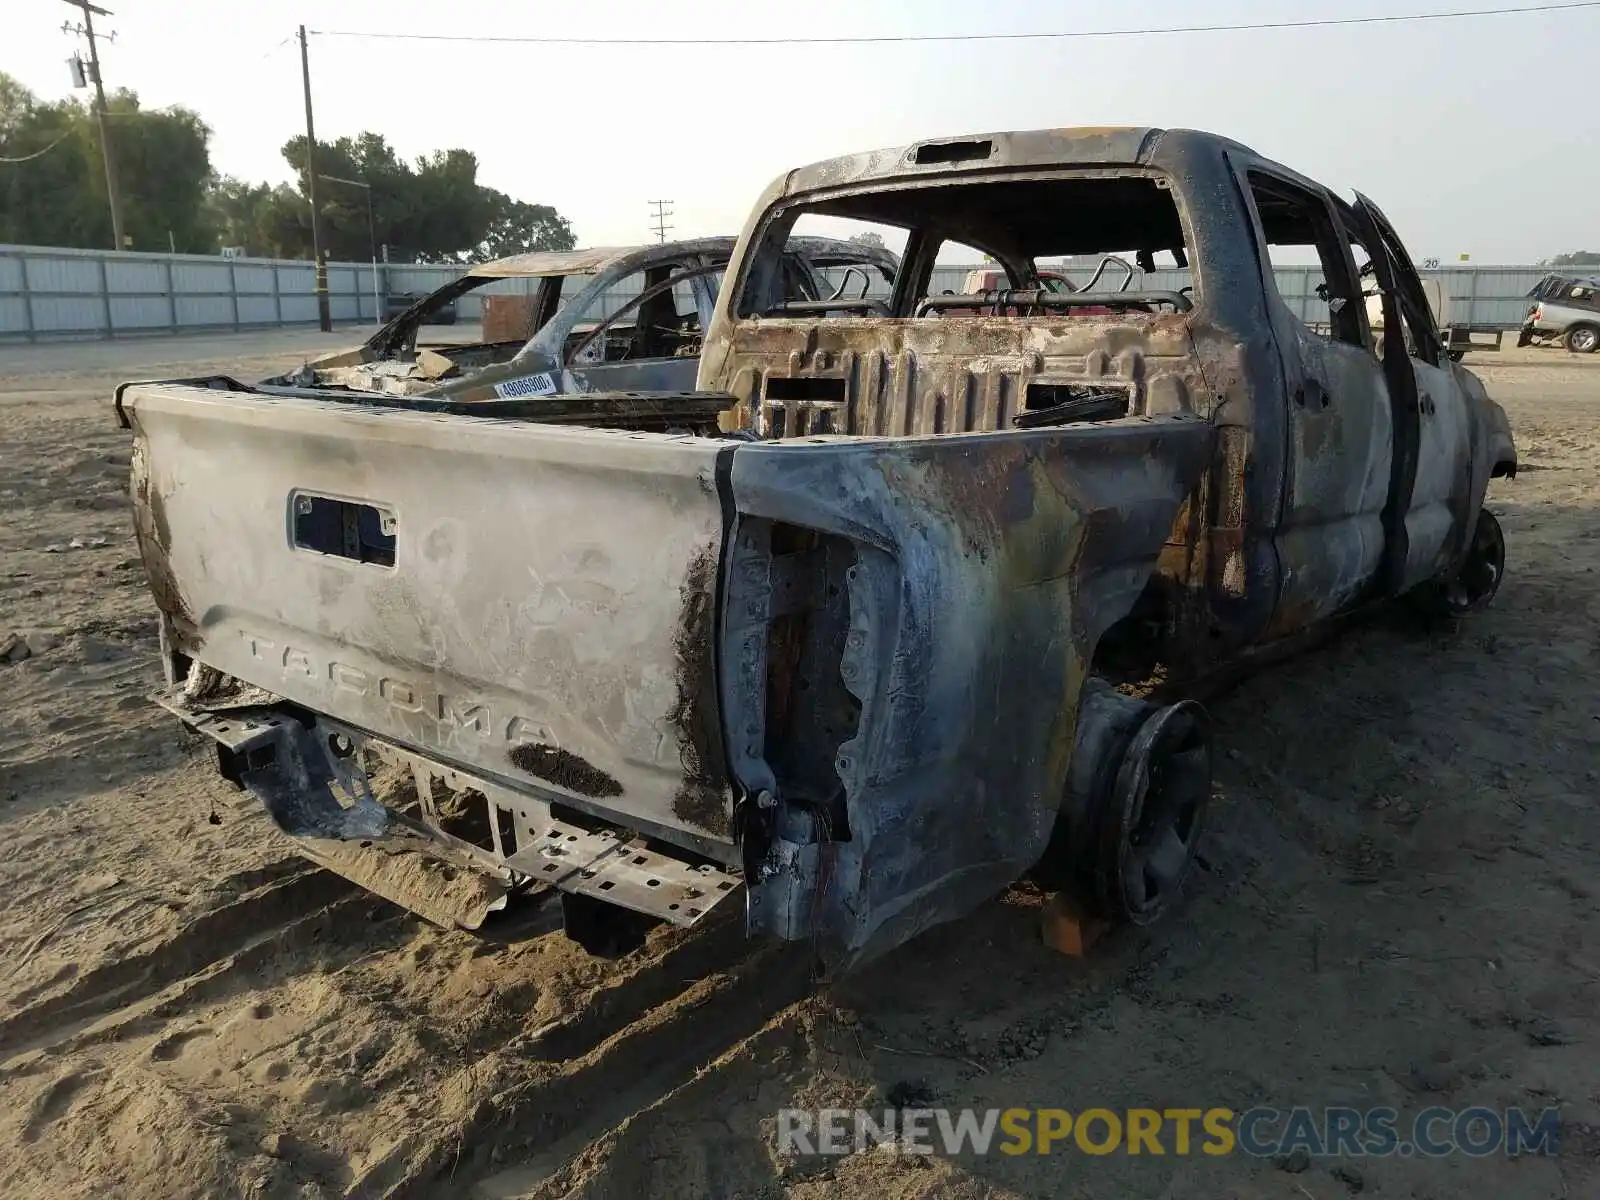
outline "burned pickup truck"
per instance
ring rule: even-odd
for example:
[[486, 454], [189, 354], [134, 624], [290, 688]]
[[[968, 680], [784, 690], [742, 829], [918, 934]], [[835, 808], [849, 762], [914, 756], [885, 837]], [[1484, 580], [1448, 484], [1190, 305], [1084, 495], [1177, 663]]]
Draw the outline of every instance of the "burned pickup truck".
[[[860, 962], [968, 911], [1035, 868], [1109, 916], [1149, 923], [1172, 903], [1192, 865], [1211, 788], [1208, 724], [1177, 687], [1356, 610], [1403, 595], [1455, 614], [1489, 602], [1505, 566], [1500, 526], [1483, 505], [1487, 483], [1518, 466], [1507, 419], [1475, 377], [1445, 357], [1409, 255], [1384, 216], [1224, 138], [1187, 130], [1070, 129], [945, 139], [837, 159], [785, 173], [760, 199], [728, 265], [691, 393], [618, 393], [478, 403], [205, 381], [125, 385], [116, 408], [134, 435], [132, 485], [140, 546], [161, 614], [170, 710], [218, 742], [222, 774], [252, 791], [307, 852], [422, 913], [468, 925], [511, 892], [559, 894], [571, 931], [619, 908], [690, 926], [737, 895], [751, 931], [812, 941], [836, 968]], [[874, 232], [901, 260], [887, 296], [796, 297], [785, 277], [793, 238]], [[1041, 284], [1039, 258], [1100, 254], [1182, 260], [1182, 287], [1059, 292]], [[1280, 247], [1320, 257], [1327, 312], [1297, 315], [1276, 291], [1270, 260]], [[998, 261], [1008, 287], [950, 296], [930, 286], [937, 261]], [[439, 861], [475, 894], [445, 903], [411, 868]], [[1386, 320], [1375, 343], [1363, 301], [1362, 266], [1370, 261]], [[1162, 673], [1161, 698], [1132, 684]]]

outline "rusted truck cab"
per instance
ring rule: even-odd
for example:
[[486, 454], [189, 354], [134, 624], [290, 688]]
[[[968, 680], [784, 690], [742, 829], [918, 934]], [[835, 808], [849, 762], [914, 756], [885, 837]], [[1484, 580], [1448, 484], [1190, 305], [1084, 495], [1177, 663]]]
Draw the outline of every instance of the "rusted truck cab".
[[[1199, 417], [1214, 430], [1214, 453], [1162, 555], [1155, 588], [1178, 641], [1166, 653], [1210, 660], [1305, 627], [1362, 599], [1405, 590], [1448, 575], [1472, 541], [1488, 478], [1515, 472], [1516, 457], [1505, 416], [1475, 377], [1443, 354], [1420, 280], [1398, 236], [1370, 200], [1343, 201], [1330, 190], [1227, 139], [1190, 130], [1067, 130], [979, 137], [841, 159], [791, 173], [774, 185], [745, 234], [744, 269], [804, 214], [904, 222], [909, 230], [897, 289], [886, 305], [787, 321], [762, 312], [758, 280], [728, 288], [710, 331], [699, 386], [729, 390], [741, 403], [741, 417], [763, 436], [944, 434], [1033, 424], [1069, 397], [1114, 396], [1119, 418]], [[1133, 291], [1041, 295], [1033, 261], [1049, 253], [1095, 254], [1116, 248], [1146, 254], [1177, 251], [1191, 281], [1180, 294]], [[945, 243], [982, 248], [1007, 266], [1018, 299], [1041, 305], [1032, 319], [923, 320], [969, 301], [927, 294], [927, 271]], [[1269, 261], [1282, 252], [1321, 262], [1327, 295], [1319, 312], [1295, 312], [1277, 292]], [[1359, 270], [1370, 260], [1381, 291], [1388, 334], [1376, 341], [1367, 321]]]
[[[174, 383], [128, 387], [118, 407], [135, 432], [134, 491], [144, 555], [163, 613], [172, 710], [219, 741], [223, 772], [261, 796], [280, 826], [331, 865], [424, 912], [429, 906], [391, 867], [408, 850], [444, 859], [503, 892], [556, 888], [579, 926], [607, 904], [687, 925], [740, 895], [750, 930], [813, 943], [836, 967], [861, 962], [965, 912], [1035, 868], [1107, 916], [1148, 923], [1172, 903], [1193, 863], [1210, 789], [1210, 732], [1182, 684], [1370, 604], [1409, 593], [1462, 613], [1492, 598], [1505, 563], [1498, 525], [1482, 506], [1488, 480], [1517, 468], [1507, 420], [1476, 379], [1443, 355], [1411, 262], [1383, 216], [1223, 138], [1191, 131], [1071, 129], [947, 139], [832, 160], [785, 174], [762, 196], [732, 255], [704, 343], [696, 391], [474, 404]], [[795, 238], [865, 235], [899, 257], [890, 292], [797, 293], [785, 277]], [[1040, 258], [1111, 254], [1139, 264], [1142, 280], [1123, 290], [1044, 287]], [[1272, 254], [1316, 255], [1326, 275], [1325, 311], [1293, 312], [1273, 286]], [[974, 295], [933, 294], [934, 265], [976, 251], [1002, 265], [1009, 286]], [[1367, 261], [1384, 295], [1382, 341], [1368, 327], [1359, 272]], [[397, 798], [374, 792], [372, 760], [403, 768], [417, 785]], [[446, 820], [458, 800], [481, 812], [475, 836]], [[1161, 672], [1169, 695], [1127, 686]]]

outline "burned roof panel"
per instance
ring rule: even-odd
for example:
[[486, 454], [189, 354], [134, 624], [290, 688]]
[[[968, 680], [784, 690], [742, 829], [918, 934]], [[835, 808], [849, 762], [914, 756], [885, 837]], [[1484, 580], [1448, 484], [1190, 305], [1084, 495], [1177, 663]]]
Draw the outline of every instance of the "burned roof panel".
[[597, 273], [616, 259], [639, 248], [637, 247], [596, 247], [562, 252], [534, 252], [474, 265], [467, 271], [469, 275], [488, 278], [531, 277]]
[[817, 162], [790, 172], [773, 190], [784, 195], [957, 172], [1069, 166], [1153, 165], [1159, 143], [1165, 154], [1242, 150], [1256, 157], [1255, 152], [1233, 140], [1203, 131], [1146, 127], [1071, 127], [1054, 129], [990, 133], [931, 139], [904, 146], [869, 151]]
[[[595, 275], [615, 267], [643, 267], [658, 262], [674, 262], [690, 254], [729, 259], [737, 240], [731, 237], [711, 237], [684, 241], [628, 247], [604, 247], [556, 252], [535, 252], [473, 265], [465, 274], [477, 278], [496, 278]], [[794, 249], [824, 266], [839, 262], [873, 262], [892, 273], [898, 268], [898, 257], [891, 252], [839, 239], [813, 237], [797, 239]]]
[[1094, 164], [1130, 164], [1143, 161], [1149, 147], [1163, 131], [1145, 127], [1086, 128], [990, 133], [928, 140], [901, 147], [876, 150], [826, 160], [792, 171], [785, 190], [790, 194], [890, 178], [951, 171], [1028, 166], [1052, 166], [1067, 162]]
[[534, 252], [474, 265], [467, 272], [469, 276], [488, 278], [534, 277], [597, 274], [633, 259], [641, 266], [654, 261], [673, 261], [688, 254], [719, 254], [725, 257], [733, 250], [734, 239], [729, 236], [666, 243], [616, 247], [599, 247], [566, 251]]

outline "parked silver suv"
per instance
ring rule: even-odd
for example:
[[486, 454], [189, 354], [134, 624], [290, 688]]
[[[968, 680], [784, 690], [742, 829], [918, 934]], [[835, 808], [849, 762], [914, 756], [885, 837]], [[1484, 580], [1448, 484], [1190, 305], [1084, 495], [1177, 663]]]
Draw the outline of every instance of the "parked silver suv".
[[1518, 345], [1525, 346], [1532, 342], [1559, 340], [1572, 353], [1594, 353], [1600, 346], [1600, 280], [1551, 274], [1545, 277], [1528, 295], [1534, 300], [1519, 336]]

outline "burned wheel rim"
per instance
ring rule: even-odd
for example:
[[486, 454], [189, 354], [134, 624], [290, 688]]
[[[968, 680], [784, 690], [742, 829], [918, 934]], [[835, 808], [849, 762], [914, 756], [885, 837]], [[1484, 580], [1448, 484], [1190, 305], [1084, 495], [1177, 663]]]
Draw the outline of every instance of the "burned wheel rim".
[[1158, 711], [1143, 723], [1126, 751], [1116, 779], [1106, 838], [1102, 843], [1100, 891], [1103, 906], [1134, 925], [1148, 925], [1161, 917], [1181, 890], [1193, 867], [1211, 785], [1210, 727], [1202, 708], [1189, 701]]
[[1473, 539], [1460, 569], [1455, 576], [1444, 585], [1443, 596], [1446, 607], [1452, 614], [1463, 614], [1487, 605], [1496, 593], [1504, 574], [1505, 560], [1505, 546], [1503, 532], [1494, 514], [1483, 508], [1474, 530]]

